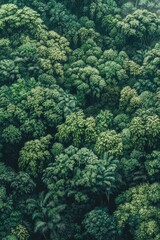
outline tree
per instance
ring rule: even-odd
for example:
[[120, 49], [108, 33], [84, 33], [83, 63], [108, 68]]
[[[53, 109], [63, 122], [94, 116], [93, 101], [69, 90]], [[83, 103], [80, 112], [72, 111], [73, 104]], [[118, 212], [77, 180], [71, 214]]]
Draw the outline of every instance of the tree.
[[12, 196], [8, 196], [7, 193], [6, 189], [4, 187], [0, 187], [0, 234], [1, 240], [2, 238], [7, 236], [11, 233], [12, 229], [16, 228], [18, 225], [22, 225], [26, 226], [27, 224], [27, 223], [23, 218], [23, 217], [22, 213], [18, 210], [16, 208], [13, 201]]
[[117, 209], [115, 212], [115, 216], [118, 222], [118, 230], [125, 234], [126, 229], [131, 233], [131, 237], [132, 237], [136, 240], [146, 239], [149, 240], [154, 240], [158, 239], [160, 233], [159, 224], [159, 206], [158, 208], [159, 200], [159, 195], [160, 187], [158, 183], [155, 183], [150, 185], [146, 183], [135, 187], [130, 189], [118, 196], [117, 200], [116, 198]]
[[155, 0], [139, 0], [135, 1], [131, 0], [132, 1], [124, 1], [124, 4], [122, 6], [122, 13], [125, 15], [129, 14], [130, 13], [131, 13], [137, 9], [147, 9], [148, 11], [156, 13], [158, 16], [159, 14], [159, 7], [160, 9], [159, 1]]
[[152, 182], [154, 181], [158, 181], [159, 179], [159, 170], [160, 166], [159, 168], [160, 152], [158, 151], [153, 151], [152, 153], [146, 156], [145, 166], [149, 177]]
[[146, 91], [156, 92], [159, 87], [160, 87], [158, 79], [159, 79], [159, 72], [157, 67], [159, 66], [159, 58], [160, 50], [159, 52], [160, 47], [159, 44], [156, 44], [151, 50], [147, 51], [144, 57], [143, 62], [142, 75], [140, 79], [139, 78], [136, 84], [135, 82], [135, 88], [139, 90], [138, 91], [142, 92], [148, 90]]
[[84, 115], [83, 111], [78, 111], [80, 112], [73, 113], [66, 118], [66, 122], [61, 125], [58, 126], [58, 131], [56, 135], [56, 136], [60, 142], [67, 144], [72, 144], [77, 147], [80, 147], [86, 145], [88, 146], [92, 144], [96, 141], [96, 138], [97, 136], [95, 127], [96, 125], [95, 121], [93, 117], [89, 117], [85, 119], [85, 115]]
[[42, 173], [44, 166], [47, 165], [47, 164], [51, 158], [51, 155], [49, 150], [50, 142], [52, 138], [50, 134], [46, 136], [39, 139], [33, 140], [26, 142], [24, 146], [21, 150], [19, 154], [20, 154], [18, 161], [19, 168], [22, 170], [24, 170], [27, 172], [31, 173], [32, 176], [35, 177], [39, 174], [37, 173]]
[[103, 159], [99, 159], [90, 149], [84, 148], [79, 149], [70, 145], [62, 154], [56, 156], [55, 162], [50, 164], [44, 171], [43, 180], [47, 186], [49, 190], [53, 192], [54, 200], [56, 202], [60, 202], [65, 199], [70, 199], [75, 202], [79, 203], [87, 202], [91, 200], [91, 196], [95, 198], [102, 195], [108, 200], [110, 195], [116, 189], [120, 182], [120, 176], [118, 172], [118, 161], [111, 157], [105, 154]]
[[107, 152], [111, 155], [116, 156], [120, 156], [122, 154], [123, 150], [123, 146], [122, 139], [119, 133], [118, 135], [115, 130], [111, 130], [110, 132], [109, 130], [101, 133], [100, 133], [95, 144], [94, 151], [100, 156], [101, 156], [106, 152]]
[[16, 239], [21, 240], [25, 240], [29, 239], [29, 234], [25, 226], [21, 225], [17, 225], [16, 227], [11, 230], [11, 234], [12, 232], [13, 236], [16, 236]]
[[113, 114], [108, 110], [102, 111], [101, 109], [101, 111], [96, 117], [96, 129], [98, 133], [103, 132], [107, 129], [111, 127], [112, 126], [113, 118]]
[[145, 148], [147, 152], [147, 147], [148, 149], [148, 150], [153, 147], [153, 148], [156, 147], [159, 141], [159, 134], [160, 130], [159, 121], [159, 116], [157, 115], [148, 115], [147, 117], [145, 113], [144, 115], [135, 117], [132, 120], [129, 128], [131, 132], [132, 138], [133, 143], [135, 144], [137, 148], [141, 149]]
[[70, 61], [69, 64], [66, 64], [66, 73], [63, 80], [64, 86], [68, 89], [74, 94], [76, 93], [78, 99], [84, 106], [93, 104], [93, 102], [98, 102], [102, 104], [113, 104], [113, 98], [115, 102], [115, 98], [118, 100], [120, 89], [125, 86], [129, 77], [133, 77], [134, 73], [130, 72], [128, 75], [128, 70], [125, 63], [128, 59], [127, 55], [123, 50], [119, 53], [115, 50], [111, 49], [103, 51], [94, 40], [91, 38], [84, 43], [81, 48], [75, 50], [70, 57]]
[[139, 40], [140, 41], [147, 45], [151, 45], [154, 41], [155, 43], [155, 39], [159, 37], [160, 31], [159, 24], [159, 20], [156, 14], [150, 12], [146, 10], [137, 9], [134, 13], [133, 13], [126, 16], [123, 20], [118, 23], [118, 26], [126, 38], [127, 43], [131, 43], [131, 38], [132, 38], [133, 44], [135, 40], [136, 44]]
[[122, 112], [123, 111], [127, 113], [131, 113], [137, 109], [140, 105], [141, 104], [141, 100], [137, 93], [135, 89], [132, 89], [128, 86], [126, 86], [126, 87], [122, 89], [121, 93], [119, 106]]
[[35, 183], [30, 176], [30, 175], [24, 172], [19, 172], [12, 181], [11, 183], [11, 187], [13, 190], [13, 194], [17, 195], [14, 197], [20, 196], [21, 200], [25, 195], [25, 199], [27, 195], [33, 193], [33, 189], [34, 190], [36, 185]]
[[61, 212], [65, 209], [65, 205], [63, 205], [55, 206], [52, 196], [52, 194], [51, 192], [45, 193], [46, 192], [42, 192], [39, 194], [39, 198], [37, 200], [33, 199], [29, 199], [27, 200], [28, 208], [31, 214], [32, 214], [32, 218], [35, 222], [34, 232], [39, 232], [44, 236], [44, 240], [48, 238], [49, 235], [50, 239], [59, 239], [58, 236], [58, 232], [56, 231], [59, 231], [64, 228], [63, 222], [62, 224], [61, 221]]
[[101, 240], [116, 239], [116, 234], [117, 236], [116, 229], [116, 224], [113, 216], [110, 215], [107, 208], [102, 207], [100, 208], [96, 208], [91, 211], [85, 215], [85, 218], [83, 222], [84, 227], [86, 231], [86, 234], [95, 239], [96, 240]]
[[107, 239], [120, 240], [124, 239], [137, 240], [160, 240], [159, 221], [159, 185], [160, 99], [159, 62], [160, 52], [160, 32], [159, 9], [160, 3], [156, 0], [64, 0], [0, 0], [0, 150], [0, 239], [5, 240], [50, 240], [102, 240]]
[[76, 98], [73, 96], [64, 92], [64, 90], [54, 84], [46, 87], [42, 84], [38, 82], [38, 83], [33, 79], [26, 81], [24, 79], [20, 79], [9, 87], [5, 86], [0, 89], [0, 95], [2, 100], [0, 104], [0, 112], [1, 116], [0, 119], [2, 130], [2, 138], [5, 143], [16, 144], [20, 142], [27, 138], [38, 138], [46, 135], [50, 127], [55, 128], [58, 124], [62, 123], [66, 116], [72, 112], [78, 109], [77, 104]]

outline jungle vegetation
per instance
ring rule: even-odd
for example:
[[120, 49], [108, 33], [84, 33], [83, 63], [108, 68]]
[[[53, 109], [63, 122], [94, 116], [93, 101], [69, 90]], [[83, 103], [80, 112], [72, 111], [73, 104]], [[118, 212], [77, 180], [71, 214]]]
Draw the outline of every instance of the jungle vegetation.
[[160, 240], [160, 235], [160, 4], [159, 0], [0, 0], [0, 157], [0, 240]]

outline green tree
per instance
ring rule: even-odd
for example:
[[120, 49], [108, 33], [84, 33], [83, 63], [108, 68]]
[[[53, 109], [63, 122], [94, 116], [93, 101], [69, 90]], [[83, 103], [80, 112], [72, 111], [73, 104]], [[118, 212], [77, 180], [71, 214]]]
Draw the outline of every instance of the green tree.
[[111, 155], [116, 156], [120, 156], [122, 154], [123, 150], [123, 146], [122, 139], [119, 133], [118, 135], [115, 130], [110, 130], [112, 131], [107, 130], [107, 131], [100, 133], [95, 144], [94, 151], [100, 156], [101, 156], [106, 152], [107, 152]]
[[160, 236], [159, 221], [159, 198], [160, 186], [158, 183], [150, 184], [143, 184], [130, 189], [123, 193], [118, 196], [116, 200], [117, 208], [115, 212], [115, 216], [118, 222], [118, 229], [125, 234], [125, 231], [128, 230], [133, 238], [133, 239], [138, 240], [146, 239], [149, 240], [156, 240]]
[[44, 166], [47, 165], [47, 164], [51, 158], [51, 155], [49, 150], [52, 138], [50, 134], [46, 136], [39, 139], [33, 140], [26, 142], [24, 146], [21, 150], [19, 154], [20, 154], [18, 161], [19, 168], [22, 170], [24, 170], [27, 172], [31, 173], [31, 175], [35, 177], [39, 174], [37, 173], [42, 173]]
[[120, 176], [118, 172], [118, 161], [111, 157], [109, 157], [106, 153], [102, 159], [98, 159], [98, 158], [90, 149], [84, 148], [79, 149], [75, 147], [71, 146], [69, 148], [65, 149], [64, 153], [56, 156], [54, 164], [53, 162], [45, 169], [43, 179], [49, 190], [53, 192], [54, 199], [58, 202], [65, 199], [70, 198], [77, 203], [90, 201], [91, 197], [95, 198], [102, 195], [108, 200], [110, 195], [116, 189], [120, 182]]
[[99, 240], [108, 240], [110, 239], [115, 240], [116, 238], [117, 233], [116, 232], [116, 224], [113, 216], [110, 215], [107, 208], [101, 207], [94, 209], [85, 215], [85, 218], [83, 222], [84, 227], [87, 235], [89, 235], [92, 239]]
[[155, 39], [159, 37], [160, 32], [159, 23], [159, 19], [156, 15], [155, 13], [152, 13], [146, 10], [140, 9], [137, 10], [131, 14], [127, 15], [123, 20], [118, 23], [117, 23], [122, 33], [125, 36], [127, 43], [131, 44], [131, 40], [132, 38], [132, 43], [140, 41], [141, 47], [142, 45], [143, 44], [150, 45], [155, 42]]
[[28, 199], [27, 202], [28, 208], [31, 214], [32, 214], [32, 218], [35, 222], [34, 231], [38, 232], [44, 236], [44, 239], [48, 239], [48, 237], [51, 239], [55, 239], [55, 240], [59, 239], [58, 234], [58, 230], [59, 232], [65, 227], [64, 225], [61, 221], [61, 212], [65, 209], [65, 205], [63, 205], [55, 206], [52, 196], [52, 192], [44, 193], [46, 192], [41, 192], [37, 200], [35, 199]]
[[72, 115], [67, 116], [65, 123], [62, 123], [64, 124], [58, 126], [58, 131], [56, 135], [56, 136], [60, 142], [67, 144], [72, 144], [77, 147], [80, 147], [86, 145], [88, 146], [92, 144], [96, 141], [97, 134], [96, 133], [96, 128], [95, 130], [96, 124], [95, 120], [93, 117], [89, 117], [85, 119], [85, 116], [82, 110], [78, 112], [70, 114]]

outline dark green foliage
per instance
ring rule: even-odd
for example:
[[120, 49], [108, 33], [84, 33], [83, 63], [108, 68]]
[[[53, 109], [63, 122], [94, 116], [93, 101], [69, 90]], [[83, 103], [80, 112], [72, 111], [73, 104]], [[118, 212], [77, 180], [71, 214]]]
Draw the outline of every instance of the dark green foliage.
[[1, 127], [3, 126], [2, 134], [2, 138], [5, 143], [15, 144], [21, 142], [25, 135], [28, 139], [32, 137], [37, 138], [43, 136], [48, 132], [46, 127], [55, 127], [63, 121], [68, 114], [73, 111], [77, 109], [76, 104], [76, 99], [71, 95], [66, 93], [60, 88], [56, 85], [47, 86], [46, 88], [43, 84], [38, 83], [33, 79], [27, 81], [20, 79], [15, 83], [11, 85], [13, 86], [7, 87], [5, 86], [0, 89], [0, 94], [1, 98], [0, 109], [1, 119], [0, 117]]
[[157, 37], [159, 37], [160, 32], [159, 25], [159, 20], [156, 14], [150, 12], [146, 10], [139, 10], [141, 9], [137, 10], [132, 14], [127, 15], [122, 21], [118, 23], [118, 27], [121, 29], [122, 35], [123, 33], [127, 40], [128, 41], [132, 39], [133, 42], [137, 40], [143, 41], [143, 43], [147, 45], [152, 43]]
[[47, 236], [49, 236], [51, 240], [52, 239], [59, 239], [58, 236], [58, 230], [59, 232], [65, 227], [63, 223], [61, 223], [61, 215], [60, 217], [61, 212], [65, 209], [65, 205], [55, 206], [51, 193], [47, 193], [41, 192], [38, 198], [38, 200], [32, 199], [28, 199], [27, 201], [28, 209], [32, 215], [32, 218], [35, 222], [34, 230], [35, 232], [39, 232], [43, 235], [46, 240]]
[[19, 195], [22, 197], [23, 196], [27, 196], [27, 195], [32, 193], [35, 188], [35, 184], [36, 185], [32, 179], [31, 179], [30, 175], [25, 172], [18, 172], [20, 173], [16, 175], [16, 176], [12, 181], [11, 186], [13, 189], [14, 194]]
[[160, 59], [160, 4], [158, 0], [28, 0], [0, 0], [0, 239], [5, 240], [134, 240], [160, 240], [160, 235], [160, 196]]
[[[118, 196], [116, 200], [118, 207], [117, 211], [115, 213], [115, 217], [117, 218], [118, 224], [118, 228], [122, 231], [128, 230], [136, 240], [146, 239], [149, 240], [153, 239], [155, 240], [159, 238], [160, 229], [159, 228], [159, 220], [160, 216], [159, 209], [159, 203], [160, 187], [159, 183], [155, 183], [151, 185], [145, 184], [132, 188]], [[128, 229], [125, 229], [126, 226], [128, 226]]]
[[159, 181], [159, 177], [160, 165], [159, 167], [160, 159], [160, 151], [153, 151], [151, 154], [147, 155], [147, 159], [145, 163], [145, 165], [149, 178], [153, 181]]
[[157, 14], [159, 17], [160, 11], [160, 4], [158, 0], [141, 0], [133, 1], [135, 0], [128, 1], [124, 0], [123, 2], [122, 9], [122, 13], [125, 15], [134, 11], [137, 9], [146, 9]]
[[107, 208], [96, 208], [87, 214], [83, 222], [84, 227], [87, 235], [91, 236], [92, 239], [99, 240], [115, 240], [116, 238], [116, 224], [113, 217], [109, 215], [108, 210]]
[[105, 154], [103, 159], [99, 159], [94, 153], [86, 148], [79, 149], [72, 146], [66, 149], [64, 153], [59, 155], [55, 157], [55, 162], [50, 164], [46, 169], [44, 173], [43, 179], [49, 190], [53, 192], [53, 196], [56, 202], [66, 198], [71, 197], [75, 200], [73, 201], [81, 202], [85, 202], [90, 201], [91, 196], [95, 198], [99, 196], [97, 195], [103, 194], [109, 198], [109, 195], [118, 187], [115, 185], [119, 184], [120, 179], [118, 179], [118, 161], [112, 158]]
[[65, 79], [63, 79], [64, 85], [72, 91], [70, 92], [76, 93], [80, 102], [88, 104], [92, 104], [98, 101], [103, 104], [105, 103], [113, 104], [112, 100], [119, 97], [119, 89], [117, 89], [117, 83], [121, 89], [127, 82], [130, 76], [132, 78], [134, 74], [132, 72], [128, 73], [128, 67], [126, 64], [129, 60], [127, 55], [124, 51], [118, 52], [112, 49], [107, 50], [103, 51], [96, 43], [93, 37], [83, 44], [81, 48], [74, 50], [70, 58], [70, 64], [65, 66], [67, 69]]
[[158, 71], [159, 65], [159, 60], [160, 48], [159, 44], [156, 44], [154, 48], [148, 51], [145, 55], [143, 63], [142, 74], [142, 78], [139, 79], [135, 85], [136, 88], [141, 92], [146, 90], [154, 92], [156, 92], [159, 87], [160, 87], [159, 78], [159, 69]]
[[20, 224], [24, 225], [25, 224], [26, 224], [24, 220], [23, 221], [23, 216], [21, 212], [18, 210], [16, 210], [16, 207], [13, 201], [12, 197], [8, 197], [7, 194], [6, 190], [4, 187], [0, 187], [0, 235], [1, 239], [6, 236], [9, 235], [12, 230], [13, 229]]
[[89, 117], [85, 119], [85, 115], [84, 115], [83, 111], [78, 111], [80, 112], [73, 113], [66, 118], [66, 122], [61, 125], [58, 126], [58, 130], [57, 137], [62, 143], [72, 144], [77, 147], [80, 147], [84, 145], [84, 144], [89, 145], [93, 144], [94, 143], [97, 136], [96, 129], [96, 123], [94, 118], [93, 117]]

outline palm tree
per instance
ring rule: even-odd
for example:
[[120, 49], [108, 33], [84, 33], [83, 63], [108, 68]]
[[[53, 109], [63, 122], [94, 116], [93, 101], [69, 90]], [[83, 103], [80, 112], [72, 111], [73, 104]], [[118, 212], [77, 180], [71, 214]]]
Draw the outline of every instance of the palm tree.
[[58, 239], [58, 235], [57, 230], [61, 230], [64, 229], [64, 225], [61, 221], [61, 218], [60, 213], [65, 209], [65, 205], [63, 205], [55, 206], [55, 205], [52, 199], [52, 194], [51, 192], [45, 193], [46, 192], [41, 192], [39, 195], [38, 199], [29, 199], [27, 200], [28, 208], [32, 213], [32, 218], [35, 222], [35, 224], [34, 231], [42, 233], [45, 240], [47, 240], [47, 236], [49, 235], [50, 236], [49, 239], [59, 240]]
[[101, 188], [102, 192], [106, 192], [105, 193], [107, 197], [109, 203], [109, 198], [112, 193], [116, 188], [116, 184], [117, 180], [120, 181], [120, 176], [117, 171], [117, 169], [119, 162], [118, 160], [114, 159], [114, 157], [109, 155], [108, 152], [105, 152], [102, 160], [103, 160], [104, 163], [99, 166], [99, 173], [97, 177], [97, 183], [100, 188]]

